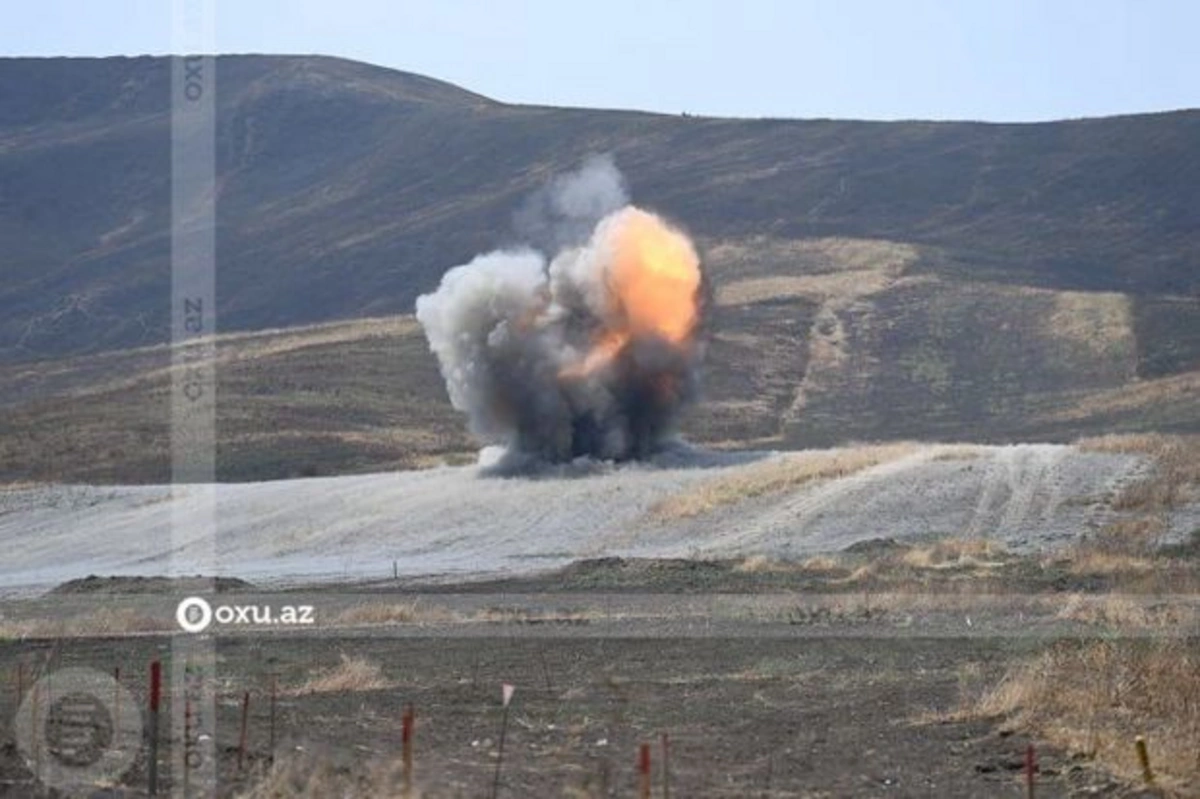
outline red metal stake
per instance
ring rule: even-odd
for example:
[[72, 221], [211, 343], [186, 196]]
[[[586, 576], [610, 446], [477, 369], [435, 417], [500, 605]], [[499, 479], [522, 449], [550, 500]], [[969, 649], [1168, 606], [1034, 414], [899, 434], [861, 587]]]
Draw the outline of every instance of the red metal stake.
[[191, 765], [192, 743], [192, 709], [190, 692], [185, 686], [184, 705], [184, 729], [183, 750], [184, 750], [182, 779], [183, 795], [185, 799], [189, 796], [189, 780]]
[[148, 787], [148, 795], [157, 797], [158, 789], [158, 763], [159, 713], [161, 689], [161, 662], [156, 659], [150, 663], [149, 727]]
[[1031, 742], [1027, 747], [1025, 754], [1025, 769], [1027, 793], [1027, 799], [1034, 799], [1035, 791], [1035, 774], [1037, 769], [1036, 754], [1034, 746]]
[[406, 799], [412, 795], [413, 758], [413, 738], [415, 713], [411, 704], [406, 707], [402, 720], [402, 741], [404, 774], [403, 783], [403, 794]]
[[651, 791], [651, 745], [648, 743], [642, 743], [640, 747], [639, 761], [640, 783], [640, 795], [641, 799], [650, 799]]

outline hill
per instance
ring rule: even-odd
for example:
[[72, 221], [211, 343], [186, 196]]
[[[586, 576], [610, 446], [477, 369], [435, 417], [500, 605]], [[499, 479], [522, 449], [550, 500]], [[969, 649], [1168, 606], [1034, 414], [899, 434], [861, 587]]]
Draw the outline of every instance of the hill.
[[[1192, 431], [1200, 428], [1195, 392], [1200, 379], [1200, 235], [1192, 210], [1200, 204], [1200, 111], [1032, 124], [744, 120], [508, 105], [429, 78], [331, 58], [227, 55], [218, 61], [218, 312], [227, 364], [222, 369], [222, 476], [242, 479], [413, 465], [471, 450], [444, 398], [433, 365], [407, 313], [448, 267], [514, 239], [514, 216], [530, 193], [592, 152], [611, 152], [637, 203], [665, 212], [696, 236], [717, 293], [705, 402], [687, 423], [689, 436], [711, 444], [797, 446], [897, 437], [986, 440], [1061, 440], [1110, 429]], [[1, 479], [160, 479], [164, 476], [169, 263], [169, 61], [159, 58], [0, 60], [0, 235], [7, 249], [0, 298]], [[97, 453], [81, 463], [73, 449]]]

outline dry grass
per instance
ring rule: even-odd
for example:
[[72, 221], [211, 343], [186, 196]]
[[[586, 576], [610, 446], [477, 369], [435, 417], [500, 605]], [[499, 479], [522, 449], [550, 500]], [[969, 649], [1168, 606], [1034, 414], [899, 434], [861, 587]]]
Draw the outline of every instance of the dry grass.
[[918, 569], [979, 568], [991, 568], [1003, 565], [1007, 552], [1002, 544], [985, 539], [963, 539], [947, 538], [928, 544], [911, 547], [900, 554], [900, 562], [907, 566]]
[[855, 567], [841, 582], [849, 584], [861, 584], [876, 580], [880, 577], [881, 570], [878, 563], [871, 563]]
[[1076, 593], [1069, 596], [1055, 616], [1061, 619], [1117, 628], [1138, 629], [1169, 629], [1197, 623], [1197, 613], [1194, 605], [1165, 601], [1152, 597], [1111, 594], [1092, 595]]
[[149, 616], [132, 608], [102, 608], [62, 619], [0, 619], [0, 640], [9, 639], [46, 638], [113, 637], [154, 633], [171, 632], [176, 630], [173, 620]]
[[[932, 590], [967, 595], [996, 591], [996, 583], [981, 579], [993, 577], [994, 571], [1006, 565], [1005, 560], [985, 560], [967, 556], [942, 560], [929, 556], [928, 551], [922, 548], [911, 555], [906, 552], [894, 556], [890, 555], [846, 570], [842, 576], [833, 575], [829, 585], [859, 587], [872, 590], [885, 590], [898, 595], [927, 593]], [[946, 580], [940, 581], [931, 579], [938, 573], [946, 574]]]
[[908, 626], [916, 615], [939, 614], [953, 623], [973, 624], [968, 621], [972, 616], [983, 618], [1002, 612], [1052, 615], [1060, 603], [1058, 599], [1042, 601], [1031, 597], [1016, 597], [1007, 602], [991, 594], [969, 591], [955, 592], [940, 590], [914, 590], [915, 582], [881, 589], [864, 589], [831, 593], [805, 592], [797, 595], [799, 599], [790, 603], [763, 600], [747, 616], [758, 621], [786, 621], [793, 624], [825, 622], [876, 620], [888, 615], [897, 627]]
[[279, 759], [264, 778], [247, 791], [238, 794], [239, 799], [325, 799], [330, 796], [345, 799], [420, 799], [431, 795], [418, 789], [409, 794], [404, 794], [403, 777], [403, 765], [400, 759], [382, 760], [366, 765], [336, 765], [330, 758], [308, 755], [297, 755]]
[[748, 574], [785, 572], [791, 570], [791, 566], [788, 562], [770, 558], [764, 555], [750, 555], [734, 566], [734, 571]]
[[340, 664], [310, 678], [301, 685], [285, 692], [292, 695], [301, 695], [319, 693], [360, 692], [385, 689], [391, 687], [392, 683], [384, 677], [378, 664], [362, 657], [352, 657], [342, 654]]
[[1140, 515], [1117, 520], [1104, 526], [1080, 546], [1085, 550], [1135, 555], [1152, 553], [1158, 548], [1163, 534], [1167, 529], [1166, 524], [1161, 517], [1150, 515]]
[[1095, 355], [1120, 358], [1132, 352], [1134, 346], [1133, 317], [1130, 296], [1109, 292], [1087, 292], [1059, 291], [1054, 293], [1054, 309], [1048, 319], [1049, 331], [1092, 351]]
[[1076, 575], [1119, 575], [1144, 574], [1150, 572], [1158, 565], [1149, 557], [1132, 553], [1085, 546], [1079, 546], [1071, 553], [1067, 561], [1067, 572]]
[[[762, 555], [747, 556], [733, 567], [734, 572], [759, 575], [785, 574], [810, 577], [838, 591], [863, 589], [872, 591], [872, 597], [879, 596], [878, 592], [888, 592], [898, 597], [928, 594], [934, 584], [942, 592], [953, 586], [952, 593], [968, 595], [981, 591], [995, 590], [995, 583], [991, 581], [1000, 569], [1014, 562], [1014, 557], [1001, 543], [985, 539], [966, 539], [947, 538], [913, 545], [897, 544], [873, 554], [850, 552], [815, 555], [803, 560], [785, 560]], [[977, 582], [975, 578], [989, 578]]]
[[459, 623], [520, 624], [583, 624], [596, 619], [612, 617], [606, 610], [595, 608], [553, 610], [513, 606], [493, 606], [460, 612], [449, 608], [413, 601], [409, 602], [374, 602], [348, 608], [337, 615], [330, 626], [335, 627], [380, 626], [407, 624], [455, 624]]
[[930, 460], [937, 462], [949, 462], [974, 460], [983, 456], [985, 449], [977, 445], [965, 444], [947, 444], [939, 447]]
[[492, 606], [477, 610], [469, 616], [470, 621], [498, 624], [543, 624], [566, 625], [583, 625], [599, 619], [630, 618], [629, 614], [614, 614], [603, 608], [577, 608], [556, 610], [506, 606]]
[[1111, 435], [1082, 439], [1077, 443], [1081, 450], [1108, 453], [1147, 455], [1153, 460], [1154, 467], [1148, 476], [1127, 485], [1112, 504], [1115, 510], [1151, 513], [1160, 512], [1200, 498], [1200, 435], [1169, 435], [1149, 433], [1145, 434]]
[[1051, 415], [1051, 419], [1057, 421], [1072, 421], [1117, 414], [1144, 412], [1149, 409], [1184, 406], [1194, 401], [1194, 397], [1200, 392], [1200, 370], [1162, 377], [1142, 380], [1113, 388], [1091, 393], [1069, 408]]
[[800, 565], [801, 571], [816, 573], [826, 573], [837, 572], [843, 568], [841, 564], [834, 558], [826, 555], [818, 555], [806, 559]]
[[696, 517], [752, 498], [794, 489], [818, 480], [842, 478], [872, 467], [912, 454], [918, 449], [918, 445], [908, 442], [821, 451], [808, 451], [782, 455], [694, 485], [655, 504], [650, 510], [651, 519], [665, 521]]
[[373, 602], [348, 608], [337, 615], [333, 626], [394, 625], [392, 624], [417, 624], [427, 622], [443, 622], [455, 620], [457, 616], [445, 608], [425, 605], [418, 601], [410, 602]]
[[714, 273], [727, 279], [734, 276], [759, 276], [769, 269], [787, 273], [808, 275], [871, 271], [901, 272], [918, 258], [920, 252], [913, 245], [881, 239], [859, 239], [832, 237], [795, 239], [757, 235], [743, 238], [728, 238], [705, 243], [706, 261]]
[[0, 482], [0, 492], [15, 492], [29, 490], [44, 487], [47, 483], [25, 480], [14, 480], [16, 481]]
[[[217, 385], [218, 478], [224, 480], [267, 479], [411, 467], [453, 458], [476, 450], [459, 415], [450, 406], [435, 361], [413, 317], [406, 316], [348, 322], [278, 331], [218, 335], [213, 363]], [[0, 416], [0, 482], [166, 482], [170, 475], [169, 400], [171, 380], [170, 349], [161, 347], [106, 353], [102, 356], [32, 364], [28, 378], [0, 369], [4, 391], [28, 398]]]
[[784, 299], [804, 298], [821, 299], [828, 297], [856, 297], [882, 291], [892, 284], [892, 278], [888, 273], [878, 270], [861, 270], [851, 272], [803, 276], [781, 275], [741, 279], [722, 284], [716, 293], [717, 305], [739, 305]]
[[1157, 434], [1105, 435], [1081, 440], [1077, 445], [1085, 451], [1146, 456], [1152, 460], [1153, 466], [1147, 474], [1122, 487], [1110, 506], [1123, 515], [1073, 546], [1069, 555], [1068, 572], [1078, 575], [1121, 576], [1135, 578], [1164, 574], [1170, 563], [1164, 559], [1159, 551], [1168, 528], [1169, 511], [1185, 503], [1200, 499], [1200, 436], [1173, 436]]
[[844, 565], [834, 557], [829, 555], [816, 555], [801, 561], [783, 560], [761, 555], [752, 555], [746, 557], [732, 568], [735, 572], [747, 574], [796, 573], [828, 574], [846, 571]]
[[1003, 715], [1057, 745], [1093, 757], [1128, 780], [1139, 780], [1141, 772], [1132, 742], [1137, 734], [1146, 736], [1153, 767], [1161, 784], [1179, 795], [1193, 795], [1200, 774], [1200, 662], [1194, 644], [1178, 641], [1151, 641], [1118, 640], [1080, 646], [1067, 643], [1056, 645], [1031, 661], [1013, 668], [999, 684], [983, 694], [973, 709], [985, 716]]

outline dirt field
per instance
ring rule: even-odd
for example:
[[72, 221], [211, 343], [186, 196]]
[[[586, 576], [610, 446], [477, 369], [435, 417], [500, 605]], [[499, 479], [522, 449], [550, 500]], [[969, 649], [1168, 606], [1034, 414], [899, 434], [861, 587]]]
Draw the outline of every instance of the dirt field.
[[[686, 454], [685, 461], [620, 467], [592, 464], [518, 478], [485, 478], [466, 468], [217, 487], [220, 580], [163, 578], [200, 572], [188, 539], [169, 535], [174, 514], [199, 504], [204, 487], [21, 486], [0, 491], [0, 540], [8, 549], [0, 580], [0, 797], [141, 796], [148, 792], [148, 663], [164, 666], [159, 793], [201, 795], [207, 774], [220, 797], [403, 797], [402, 721], [406, 706], [416, 709], [415, 788], [424, 797], [491, 796], [499, 751], [502, 683], [514, 684], [497, 796], [613, 797], [638, 795], [638, 747], [651, 743], [654, 796], [693, 797], [1024, 797], [1027, 746], [1035, 747], [1037, 796], [1200, 797], [1200, 535], [1196, 449], [1192, 440], [1149, 436], [1094, 439], [1072, 446], [992, 447], [900, 444], [783, 454]], [[182, 633], [176, 608], [200, 594], [214, 614], [202, 633]], [[1148, 783], [1133, 746], [1138, 735], [1147, 741], [1153, 785]], [[241, 749], [241, 709], [249, 696], [245, 748]]]
[[[866, 550], [860, 557], [877, 565], [873, 583], [847, 586], [829, 563], [824, 573], [772, 570], [757, 562], [633, 562], [607, 559], [538, 578], [437, 587], [358, 585], [261, 592], [239, 583], [223, 585], [211, 604], [310, 605], [317, 619], [311, 629], [216, 626], [200, 636], [170, 635], [174, 603], [197, 587], [160, 581], [82, 581], [42, 600], [6, 603], [9, 640], [0, 644], [1, 714], [15, 719], [18, 678], [27, 703], [33, 678], [78, 666], [118, 676], [135, 704], [146, 703], [148, 662], [158, 657], [165, 666], [160, 787], [178, 792], [182, 781], [171, 765], [182, 739], [180, 684], [171, 681], [180, 660], [212, 653], [219, 796], [402, 796], [402, 715], [410, 703], [416, 711], [415, 784], [425, 798], [490, 796], [500, 734], [502, 682], [514, 684], [499, 796], [637, 796], [639, 745], [651, 743], [654, 796], [662, 796], [662, 733], [669, 735], [672, 797], [1022, 797], [1026, 747], [1036, 744], [1038, 796], [1196, 796], [1200, 771], [1172, 763], [1167, 794], [1147, 792], [1128, 771], [1113, 777], [1104, 762], [1034, 735], [1011, 714], [988, 712], [982, 700], [1020, 665], [1048, 652], [1073, 652], [1116, 639], [1146, 651], [1168, 640], [1178, 658], [1200, 659], [1196, 597], [1173, 597], [1178, 614], [1170, 624], [1136, 624], [1083, 612], [1091, 600], [1112, 609], [1112, 584], [996, 554], [1008, 567], [979, 566], [981, 554], [954, 567], [919, 567], [932, 556], [925, 549], [903, 548], [890, 555]], [[57, 796], [38, 787], [7, 723], [0, 747], [0, 797]], [[145, 796], [147, 753], [140, 737], [135, 761], [101, 796]], [[1008, 568], [1007, 596], [962, 589], [988, 568]], [[21, 623], [58, 617], [108, 624], [106, 637], [94, 637], [83, 624], [21, 629]], [[245, 755], [238, 768], [241, 704], [250, 695]], [[1129, 594], [1128, 606], [1161, 607], [1163, 594]], [[1168, 742], [1147, 718], [1151, 752], [1162, 752]], [[1185, 559], [1173, 579], [1195, 579], [1195, 562]], [[275, 682], [275, 746], [271, 750], [271, 682]]]
[[[654, 742], [656, 796], [661, 782], [660, 733], [670, 734], [670, 780], [676, 796], [706, 797], [791, 796], [1023, 796], [1022, 769], [1027, 738], [990, 719], [944, 720], [959, 704], [965, 675], [998, 677], [1007, 662], [1039, 644], [1014, 638], [880, 638], [851, 629], [819, 634], [687, 638], [567, 637], [505, 633], [478, 637], [230, 638], [219, 641], [219, 706], [217, 728], [221, 796], [234, 796], [263, 778], [269, 734], [264, 698], [271, 671], [288, 692], [299, 690], [313, 669], [336, 669], [342, 654], [377, 664], [390, 686], [283, 696], [277, 703], [277, 757], [319, 762], [353, 776], [370, 774], [378, 760], [397, 762], [401, 749], [401, 717], [408, 702], [417, 708], [416, 780], [426, 796], [483, 796], [491, 786], [500, 722], [500, 683], [507, 680], [517, 685], [507, 736], [501, 796], [634, 796], [638, 744]], [[1039, 750], [1041, 796], [1140, 796], [1085, 762], [1043, 746]], [[56, 648], [53, 663], [107, 668], [124, 663], [126, 675], [170, 647], [164, 639], [141, 638], [134, 641], [80, 640]], [[2, 747], [0, 797], [43, 796], [31, 783], [8, 735]], [[253, 701], [244, 771], [237, 770], [239, 695], [250, 689]], [[36, 660], [49, 654], [49, 645], [7, 644], [0, 652], [6, 672], [20, 659]], [[140, 795], [147, 775], [143, 754], [112, 795]], [[10, 691], [4, 714], [13, 713]], [[164, 774], [164, 785], [180, 785]]]

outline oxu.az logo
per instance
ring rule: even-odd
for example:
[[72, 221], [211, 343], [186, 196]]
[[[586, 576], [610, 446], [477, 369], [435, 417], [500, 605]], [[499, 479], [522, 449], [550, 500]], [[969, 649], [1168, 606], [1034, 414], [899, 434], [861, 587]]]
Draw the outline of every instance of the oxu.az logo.
[[204, 597], [194, 596], [182, 600], [176, 609], [176, 621], [185, 632], [199, 633], [209, 628], [214, 622], [221, 625], [309, 625], [315, 623], [313, 606], [304, 605], [284, 605], [277, 610], [270, 605], [236, 605], [224, 604], [213, 607]]

